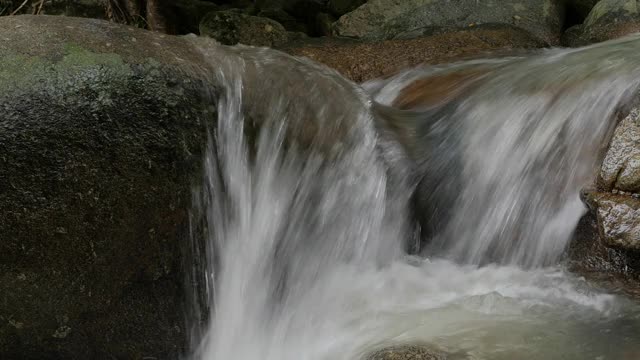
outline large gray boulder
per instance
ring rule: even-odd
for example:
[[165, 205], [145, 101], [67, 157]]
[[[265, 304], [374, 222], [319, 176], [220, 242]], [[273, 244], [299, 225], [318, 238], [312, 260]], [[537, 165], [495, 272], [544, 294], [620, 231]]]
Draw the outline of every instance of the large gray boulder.
[[207, 67], [204, 57], [186, 40], [96, 20], [43, 16], [0, 17], [0, 239], [0, 359], [175, 359], [185, 350], [186, 334], [184, 316], [186, 271], [182, 263], [187, 253], [188, 216], [193, 182], [200, 178], [201, 156], [207, 136], [207, 125], [215, 121], [209, 88], [200, 69]]
[[439, 0], [416, 0], [408, 1], [386, 0], [371, 0], [353, 11], [342, 16], [334, 25], [335, 35], [375, 40], [414, 37], [441, 28], [461, 28], [490, 23], [509, 24], [523, 29], [549, 44], [558, 44], [563, 24], [563, 6], [557, 0], [457, 0], [453, 1]]

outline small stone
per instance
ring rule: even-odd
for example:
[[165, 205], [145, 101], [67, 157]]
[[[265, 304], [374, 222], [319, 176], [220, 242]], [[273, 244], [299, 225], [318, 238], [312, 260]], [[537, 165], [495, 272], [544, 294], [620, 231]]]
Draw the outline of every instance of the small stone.
[[17, 329], [22, 329], [24, 327], [24, 323], [17, 321], [13, 320], [9, 320], [8, 323], [12, 326]]
[[61, 326], [56, 330], [52, 336], [52, 337], [62, 339], [67, 337], [71, 331], [71, 328], [68, 326], [65, 325]]
[[514, 20], [521, 20], [521, 17], [519, 15], [515, 15], [513, 16]]
[[284, 27], [279, 23], [268, 18], [247, 15], [236, 11], [228, 10], [230, 11], [218, 11], [207, 14], [202, 20], [200, 24], [200, 34], [211, 37], [223, 44], [228, 45], [244, 44], [245, 45], [274, 47], [288, 41], [288, 34]]
[[55, 231], [56, 234], [66, 234], [68, 233], [66, 229], [67, 228], [61, 227], [57, 227]]

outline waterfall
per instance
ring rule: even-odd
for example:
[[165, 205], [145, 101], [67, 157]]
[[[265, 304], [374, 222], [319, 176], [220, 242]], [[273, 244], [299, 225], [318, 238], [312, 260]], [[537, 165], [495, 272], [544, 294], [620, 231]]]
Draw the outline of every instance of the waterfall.
[[415, 69], [399, 75], [383, 84], [377, 81], [365, 85], [374, 91], [375, 100], [389, 104], [398, 100], [403, 89], [420, 79], [453, 74], [480, 74], [473, 85], [439, 111], [428, 109], [417, 126], [418, 163], [426, 185], [419, 192], [423, 202], [440, 204], [435, 217], [449, 212], [444, 225], [433, 234], [430, 251], [440, 251], [462, 263], [481, 264], [493, 262], [531, 267], [556, 264], [585, 209], [579, 198], [580, 189], [595, 180], [597, 163], [608, 134], [615, 127], [615, 113], [636, 94], [640, 79], [640, 58], [638, 37], [633, 37], [578, 50], [554, 49], [530, 57], [470, 62], [437, 68]]
[[[579, 50], [550, 50], [531, 57], [469, 62], [447, 66], [422, 68], [359, 86], [324, 67], [271, 50], [239, 46], [231, 48], [200, 39], [198, 45], [211, 64], [209, 81], [217, 86], [217, 122], [211, 127], [203, 184], [194, 190], [194, 222], [203, 222], [206, 289], [209, 317], [206, 332], [199, 337], [194, 359], [358, 359], [377, 346], [396, 342], [419, 341], [481, 359], [497, 353], [481, 336], [480, 325], [493, 320], [497, 333], [510, 329], [525, 337], [564, 314], [580, 314], [559, 328], [572, 337], [559, 338], [561, 344], [579, 343], [584, 336], [573, 327], [604, 317], [615, 322], [627, 309], [619, 298], [591, 291], [587, 285], [556, 267], [539, 267], [556, 264], [583, 210], [578, 198], [579, 189], [592, 177], [599, 150], [613, 124], [613, 113], [637, 90], [640, 68], [640, 39], [632, 38]], [[407, 86], [422, 78], [465, 69], [482, 69], [482, 74], [471, 87], [442, 104], [399, 110], [393, 108]], [[413, 195], [415, 191], [423, 204], [449, 205], [447, 209], [436, 207], [432, 215], [444, 218], [442, 226], [429, 235], [427, 258], [407, 257], [403, 250], [413, 235]]]
[[[371, 103], [365, 93], [333, 72], [302, 60], [295, 60], [265, 49], [242, 47], [227, 49], [217, 47], [207, 55], [216, 63], [215, 80], [223, 88], [218, 105], [218, 123], [212, 134], [206, 165], [205, 190], [196, 195], [207, 216], [210, 252], [218, 252], [210, 290], [214, 304], [210, 339], [203, 351], [213, 358], [224, 358], [231, 354], [238, 358], [288, 358], [282, 353], [265, 354], [264, 349], [279, 349], [269, 344], [296, 336], [303, 342], [314, 335], [308, 324], [323, 325], [323, 315], [310, 312], [301, 318], [288, 318], [288, 311], [328, 305], [336, 299], [316, 286], [334, 275], [331, 270], [347, 264], [364, 268], [385, 266], [401, 254], [401, 239], [405, 238], [406, 209], [411, 190], [400, 182], [389, 188], [385, 159], [379, 148], [385, 142], [377, 137], [370, 109]], [[247, 336], [261, 345], [247, 348], [241, 344]], [[315, 353], [318, 349], [302, 347], [296, 356], [309, 352]], [[386, 147], [393, 154], [392, 144]]]

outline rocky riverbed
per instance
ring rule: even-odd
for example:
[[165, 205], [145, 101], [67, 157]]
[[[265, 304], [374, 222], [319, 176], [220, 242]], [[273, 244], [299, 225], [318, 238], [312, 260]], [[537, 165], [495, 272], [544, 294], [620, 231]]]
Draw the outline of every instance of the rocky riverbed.
[[[176, 358], [187, 351], [189, 329], [181, 314], [191, 300], [184, 283], [197, 280], [190, 271], [194, 248], [183, 240], [189, 237], [193, 181], [202, 170], [201, 160], [208, 134], [207, 124], [217, 118], [213, 105], [218, 90], [206, 75], [209, 63], [193, 46], [193, 33], [229, 45], [241, 44], [272, 47], [325, 65], [356, 82], [391, 76], [404, 69], [423, 64], [443, 64], [468, 59], [537, 53], [554, 46], [583, 46], [620, 37], [640, 30], [640, 9], [637, 1], [589, 0], [463, 1], [455, 7], [444, 1], [339, 0], [219, 1], [183, 0], [174, 2], [110, 0], [15, 1], [0, 0], [0, 233], [3, 240], [0, 245], [0, 359], [109, 359]], [[589, 209], [578, 228], [566, 256], [570, 267], [612, 289], [637, 296], [640, 271], [640, 125], [634, 100], [620, 110], [610, 143], [602, 147], [602, 164], [582, 196]], [[449, 75], [430, 79], [409, 89], [403, 106], [441, 104], [441, 96], [461, 97], [455, 90], [476, 77]], [[412, 347], [373, 354], [371, 359], [428, 358], [427, 352]]]

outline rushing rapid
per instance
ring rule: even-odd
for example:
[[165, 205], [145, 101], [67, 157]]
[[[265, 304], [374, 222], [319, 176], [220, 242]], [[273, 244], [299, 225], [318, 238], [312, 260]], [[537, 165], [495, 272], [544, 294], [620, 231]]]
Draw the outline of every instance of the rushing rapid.
[[[585, 281], [565, 272], [558, 262], [583, 211], [577, 193], [593, 176], [600, 150], [615, 123], [613, 114], [635, 94], [640, 76], [640, 38], [634, 37], [577, 50], [551, 50], [530, 56], [414, 69], [391, 78], [357, 85], [321, 66], [270, 50], [238, 46], [231, 48], [204, 41], [199, 45], [211, 64], [211, 82], [217, 84], [217, 121], [212, 126], [203, 182], [194, 190], [193, 235], [204, 257], [205, 304], [194, 311], [209, 314], [204, 332], [194, 331], [194, 359], [290, 360], [360, 359], [379, 347], [401, 343], [424, 343], [462, 359], [631, 359], [640, 356], [640, 309], [631, 301], [594, 290]], [[458, 90], [443, 95], [435, 102], [419, 98], [407, 105], [408, 89], [421, 80], [462, 72], [474, 73]], [[417, 238], [425, 246], [419, 257], [405, 254]]]

